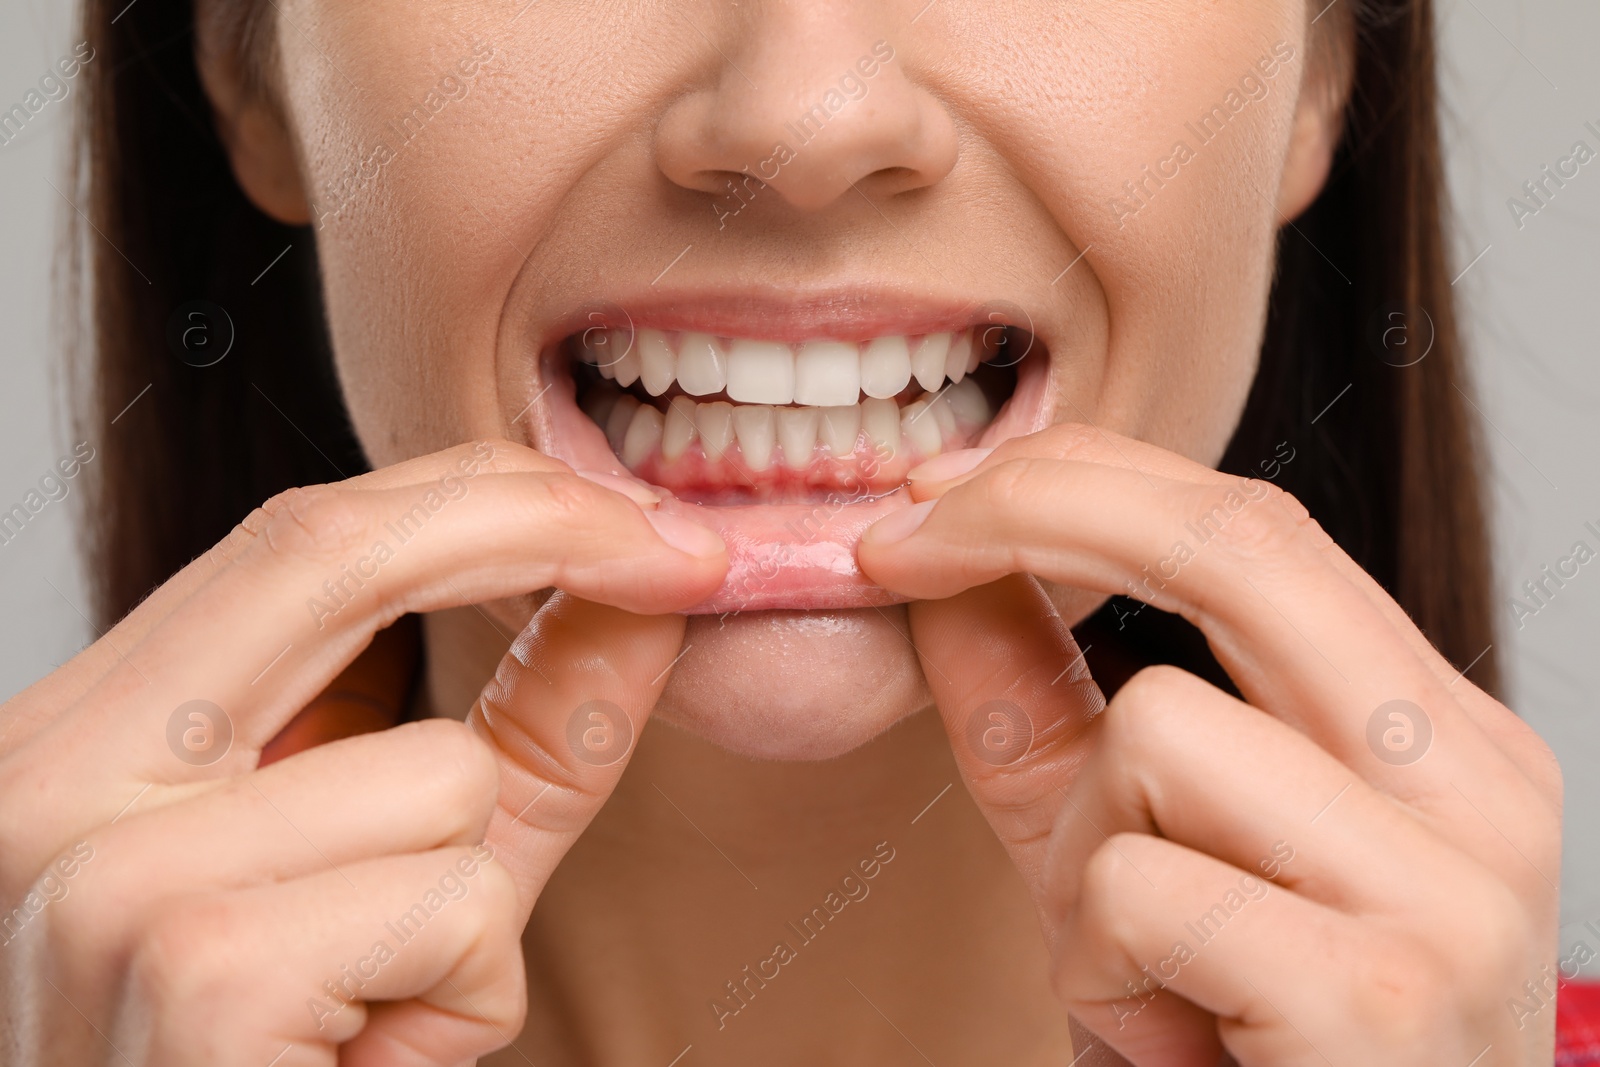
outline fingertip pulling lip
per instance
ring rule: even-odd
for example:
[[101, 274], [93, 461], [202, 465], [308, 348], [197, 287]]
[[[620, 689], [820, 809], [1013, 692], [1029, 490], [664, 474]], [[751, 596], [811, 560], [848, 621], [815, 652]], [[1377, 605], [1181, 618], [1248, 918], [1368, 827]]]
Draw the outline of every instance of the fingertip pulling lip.
[[[792, 492], [751, 500], [697, 494], [686, 486], [663, 487], [628, 469], [605, 430], [581, 409], [577, 365], [571, 353], [573, 335], [592, 329], [634, 329], [690, 331], [795, 344], [821, 338], [865, 344], [879, 337], [963, 329], [982, 323], [1019, 328], [993, 311], [1004, 301], [927, 300], [899, 290], [783, 292], [752, 286], [707, 292], [684, 289], [649, 290], [596, 301], [561, 319], [546, 334], [540, 352], [541, 392], [529, 401], [518, 421], [532, 446], [579, 469], [622, 480], [661, 500], [655, 510], [713, 530], [726, 544], [730, 568], [723, 584], [710, 598], [681, 613], [693, 615], [776, 609], [813, 610], [885, 607], [912, 599], [883, 589], [863, 575], [855, 555], [867, 528], [913, 503], [899, 467], [890, 468], [898, 484], [832, 484], [809, 498]], [[1014, 386], [986, 427], [946, 447], [989, 447], [1048, 426], [1050, 360], [1027, 320], [1027, 349], [1004, 373], [1014, 374]], [[662, 469], [654, 460], [635, 466], [647, 476]], [[781, 482], [781, 465], [773, 468], [772, 481]], [[1028, 318], [1013, 311], [1004, 318]]]

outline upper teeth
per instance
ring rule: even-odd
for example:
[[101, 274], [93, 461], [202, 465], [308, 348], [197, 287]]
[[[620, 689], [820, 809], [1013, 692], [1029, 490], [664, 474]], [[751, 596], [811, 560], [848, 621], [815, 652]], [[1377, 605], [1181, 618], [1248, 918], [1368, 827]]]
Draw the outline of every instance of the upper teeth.
[[864, 344], [827, 340], [808, 341], [796, 346], [766, 340], [726, 339], [695, 332], [671, 333], [645, 328], [630, 335], [626, 330], [591, 330], [582, 337], [581, 358], [625, 388], [639, 382], [650, 395], [661, 396], [675, 383], [689, 396], [704, 396], [724, 391], [738, 403], [829, 407], [856, 404], [862, 395], [876, 399], [894, 398], [914, 379], [924, 391], [937, 392], [947, 378], [957, 384], [984, 359], [983, 345], [972, 329], [913, 337], [885, 335]]

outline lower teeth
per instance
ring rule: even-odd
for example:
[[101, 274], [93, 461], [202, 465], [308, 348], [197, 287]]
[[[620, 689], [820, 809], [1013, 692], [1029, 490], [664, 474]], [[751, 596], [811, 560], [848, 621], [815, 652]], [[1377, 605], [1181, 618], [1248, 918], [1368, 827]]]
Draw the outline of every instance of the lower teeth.
[[708, 463], [739, 462], [750, 471], [765, 471], [779, 464], [794, 470], [804, 470], [820, 459], [843, 460], [859, 452], [863, 445], [882, 458], [926, 459], [973, 439], [992, 418], [991, 402], [970, 376], [933, 394], [924, 393], [902, 408], [892, 399], [867, 399], [858, 404], [830, 407], [733, 404], [723, 401], [697, 403], [684, 396], [674, 397], [665, 412], [602, 380], [583, 398], [582, 409], [604, 431], [610, 446], [625, 466], [634, 471], [656, 457], [664, 470], [697, 453]]

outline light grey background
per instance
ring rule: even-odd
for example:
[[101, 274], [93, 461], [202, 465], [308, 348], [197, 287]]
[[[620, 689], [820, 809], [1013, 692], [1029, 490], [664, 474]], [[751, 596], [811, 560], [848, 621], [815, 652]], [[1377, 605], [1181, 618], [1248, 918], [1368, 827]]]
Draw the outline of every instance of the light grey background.
[[[1512, 597], [1581, 538], [1600, 545], [1583, 523], [1600, 523], [1600, 419], [1600, 362], [1595, 359], [1600, 307], [1600, 158], [1586, 166], [1537, 213], [1517, 226], [1506, 203], [1581, 138], [1600, 151], [1600, 136], [1583, 128], [1586, 121], [1600, 128], [1600, 67], [1593, 54], [1600, 37], [1600, 6], [1588, 0], [1442, 0], [1441, 16], [1450, 172], [1459, 211], [1459, 266], [1474, 262], [1457, 283], [1479, 365], [1484, 433], [1494, 455], [1499, 583], [1505, 611], [1502, 652], [1511, 670], [1515, 706], [1553, 744], [1565, 769], [1567, 786], [1564, 933], [1569, 946], [1581, 938], [1600, 950], [1600, 937], [1582, 924], [1600, 918], [1600, 727], [1593, 697], [1600, 689], [1600, 562], [1585, 568], [1519, 629], [1511, 611]], [[61, 403], [58, 359], [48, 314], [55, 228], [68, 205], [46, 180], [56, 182], [70, 113], [65, 101], [47, 106], [0, 158], [0, 511], [12, 506], [71, 448]], [[73, 655], [89, 637], [85, 589], [74, 561], [74, 494], [43, 511], [0, 556], [0, 696], [13, 693]], [[0, 109], [17, 101], [74, 43], [67, 0], [13, 0], [0, 6]]]

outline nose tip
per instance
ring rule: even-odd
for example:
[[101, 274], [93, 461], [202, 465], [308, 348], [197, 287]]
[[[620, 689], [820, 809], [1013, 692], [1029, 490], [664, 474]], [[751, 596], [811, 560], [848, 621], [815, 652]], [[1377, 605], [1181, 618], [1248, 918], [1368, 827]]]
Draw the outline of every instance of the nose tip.
[[683, 95], [668, 109], [657, 128], [655, 151], [658, 168], [677, 186], [746, 201], [762, 187], [770, 188], [791, 207], [803, 211], [825, 210], [853, 188], [870, 197], [886, 197], [936, 184], [952, 171], [958, 154], [955, 122], [940, 101], [910, 78], [892, 46], [881, 40], [846, 48], [835, 23], [832, 34], [820, 34], [810, 46], [796, 46], [792, 35], [780, 52], [771, 40], [743, 50], [746, 62], [727, 61], [715, 86]]

